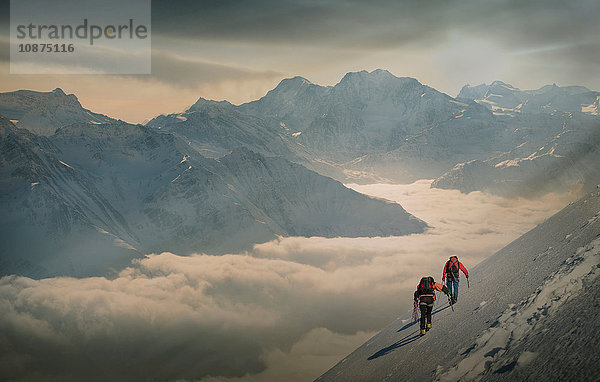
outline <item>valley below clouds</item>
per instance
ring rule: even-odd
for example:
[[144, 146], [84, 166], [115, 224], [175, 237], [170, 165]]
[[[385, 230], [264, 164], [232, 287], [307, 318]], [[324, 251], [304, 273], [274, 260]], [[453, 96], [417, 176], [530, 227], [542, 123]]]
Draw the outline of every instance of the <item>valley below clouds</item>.
[[[348, 186], [358, 192], [398, 202], [410, 213], [425, 221], [431, 227], [423, 233], [397, 237], [352, 238], [284, 237], [254, 246], [251, 251], [222, 255], [200, 254], [185, 256], [167, 252], [148, 255], [132, 263], [112, 278], [95, 277], [81, 278], [56, 277], [37, 280], [9, 275], [0, 280], [0, 363], [12, 367], [0, 369], [0, 380], [33, 380], [41, 376], [46, 380], [193, 380], [210, 381], [307, 380], [316, 378], [394, 319], [412, 311], [412, 293], [421, 276], [430, 275], [440, 282], [443, 263], [451, 255], [457, 255], [469, 269], [577, 198], [574, 194], [548, 194], [536, 200], [508, 199], [479, 192], [462, 194], [457, 190], [430, 189], [431, 180], [422, 180], [408, 185], [374, 184]], [[470, 293], [463, 282], [460, 293]]]

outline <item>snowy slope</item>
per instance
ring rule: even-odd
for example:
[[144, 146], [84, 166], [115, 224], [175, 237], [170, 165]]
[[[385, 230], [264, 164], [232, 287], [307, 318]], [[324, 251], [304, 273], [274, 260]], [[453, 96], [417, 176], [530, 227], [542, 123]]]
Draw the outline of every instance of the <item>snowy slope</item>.
[[12, 92], [0, 93], [0, 114], [13, 121], [17, 127], [25, 128], [37, 134], [47, 136], [53, 134], [57, 128], [74, 123], [102, 123], [115, 122], [114, 119], [91, 111], [82, 107], [75, 95], [71, 94], [67, 95], [62, 89], [58, 88], [50, 92], [42, 92], [23, 90]]
[[[78, 273], [77, 263], [93, 266], [99, 263], [120, 264], [120, 255], [127, 255], [128, 260], [132, 254], [132, 248], [124, 241], [132, 241], [131, 232], [119, 211], [108, 201], [94, 182], [67, 163], [58, 159], [59, 149], [46, 138], [37, 136], [24, 129], [18, 129], [0, 116], [0, 162], [1, 184], [0, 205], [3, 212], [0, 228], [3, 240], [0, 249], [2, 264], [2, 273], [16, 273], [38, 276], [46, 276], [53, 273], [49, 269], [60, 270], [66, 273]], [[52, 260], [46, 261], [50, 252]], [[77, 256], [78, 260], [74, 262], [72, 256]], [[115, 245], [121, 250], [115, 251]]]
[[385, 70], [376, 70], [372, 72], [363, 71], [347, 73], [338, 84], [332, 87], [323, 87], [311, 83], [300, 77], [284, 80], [263, 98], [240, 106], [243, 111], [266, 119], [274, 126], [284, 126], [291, 132], [300, 134], [296, 136], [298, 141], [331, 159], [344, 161], [353, 159], [360, 155], [385, 152], [399, 147], [408, 135], [417, 133], [430, 126], [457, 116], [466, 109], [478, 108], [474, 102], [457, 102], [450, 97], [418, 82], [415, 78], [397, 77]]
[[[463, 279], [460, 298], [453, 313], [441, 297], [435, 310], [432, 329], [425, 337], [419, 338], [417, 325], [410, 322], [410, 313], [400, 318], [344, 359], [321, 377], [318, 381], [373, 381], [476, 380], [497, 381], [532, 380], [596, 380], [600, 379], [599, 360], [600, 340], [598, 336], [600, 309], [598, 293], [600, 269], [600, 191], [597, 190], [567, 207], [471, 270], [470, 286], [468, 290]], [[412, 302], [407, 300], [403, 306], [408, 309]]]
[[510, 151], [482, 160], [477, 159], [458, 164], [433, 182], [432, 187], [447, 189], [457, 189], [466, 193], [477, 190], [487, 191], [492, 193], [510, 197], [522, 196], [531, 197], [549, 192], [558, 192], [579, 189], [589, 193], [600, 181], [600, 168], [597, 164], [600, 160], [600, 121], [597, 117], [578, 113], [564, 115], [562, 131], [539, 145], [533, 144], [532, 141], [524, 142]]
[[338, 182], [310, 171], [299, 165], [280, 158], [268, 158], [244, 148], [235, 150], [229, 155], [218, 160], [219, 164], [224, 165], [227, 169], [225, 180], [236, 190], [267, 215], [289, 235], [296, 236], [354, 237], [373, 236], [389, 236], [421, 232], [425, 226], [423, 222], [408, 213], [398, 204], [381, 199], [375, 199], [348, 189]]
[[302, 165], [321, 174], [343, 180], [343, 174], [341, 169], [333, 163], [322, 159], [312, 151], [298, 142], [295, 135], [285, 127], [273, 129], [269, 127], [266, 121], [258, 117], [245, 113], [237, 107], [225, 101], [212, 101], [201, 98], [185, 112], [158, 116], [149, 121], [146, 126], [170, 133], [182, 138], [205, 157], [216, 158], [226, 155], [233, 149], [240, 147], [244, 147], [261, 154], [269, 156], [281, 156], [289, 160]]
[[583, 112], [597, 116], [597, 104], [600, 93], [591, 91], [584, 86], [574, 86], [560, 87], [555, 84], [547, 85], [535, 90], [522, 90], [501, 81], [494, 81], [489, 85], [483, 84], [472, 87], [467, 85], [462, 88], [457, 98], [472, 100], [499, 114], [506, 113], [511, 114], [523, 112], [528, 113], [544, 112], [551, 113], [556, 111], [567, 112]]
[[124, 123], [102, 124], [75, 124], [61, 128], [51, 137], [41, 137], [17, 128], [5, 119], [0, 119], [2, 191], [0, 201], [3, 213], [1, 224], [0, 264], [2, 273], [87, 275], [104, 273], [110, 268], [122, 267], [134, 257], [147, 253], [169, 250], [182, 255], [197, 252], [220, 253], [239, 250], [282, 236], [376, 236], [399, 235], [422, 232], [426, 225], [406, 212], [400, 205], [367, 197], [346, 188], [341, 184], [282, 158], [268, 158], [247, 149], [238, 149], [217, 160], [204, 157], [177, 137], [148, 128]]
[[151, 127], [165, 129], [184, 138], [207, 156], [217, 157], [236, 147], [242, 146], [266, 155], [280, 155], [340, 181], [364, 182], [408, 182], [424, 178], [438, 178], [458, 164], [475, 160], [484, 161], [519, 148], [529, 150], [528, 156], [568, 129], [581, 128], [588, 130], [598, 126], [598, 93], [581, 86], [560, 87], [548, 85], [536, 90], [522, 90], [500, 81], [473, 87], [465, 86], [457, 98], [453, 98], [409, 77], [397, 77], [385, 70], [349, 72], [335, 86], [319, 86], [299, 76], [282, 80], [277, 86], [260, 99], [237, 106], [224, 101], [219, 102], [202, 99], [183, 113], [158, 116], [147, 124]]
[[466, 192], [481, 190], [510, 197], [521, 196], [531, 197], [548, 192], [578, 189], [588, 192], [600, 182], [600, 170], [597, 165], [600, 153], [600, 119], [597, 113], [598, 93], [581, 86], [559, 87], [555, 85], [548, 85], [536, 90], [521, 90], [500, 81], [495, 81], [490, 85], [483, 84], [475, 87], [465, 86], [457, 99], [469, 99], [489, 108], [498, 120], [503, 120], [514, 129], [511, 134], [515, 139], [509, 149], [506, 145], [497, 146], [497, 152], [490, 151], [488, 158], [472, 158], [461, 162], [435, 180], [431, 187], [460, 190]]

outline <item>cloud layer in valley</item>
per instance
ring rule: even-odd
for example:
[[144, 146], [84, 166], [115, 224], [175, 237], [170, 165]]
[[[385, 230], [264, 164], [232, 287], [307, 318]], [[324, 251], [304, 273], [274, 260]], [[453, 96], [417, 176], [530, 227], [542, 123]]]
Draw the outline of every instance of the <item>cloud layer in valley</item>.
[[411, 293], [419, 278], [426, 273], [440, 279], [443, 263], [449, 254], [456, 254], [470, 268], [565, 205], [573, 197], [549, 195], [538, 201], [504, 199], [476, 192], [466, 195], [454, 191], [430, 189], [428, 180], [409, 185], [352, 185], [358, 191], [398, 201], [410, 212], [428, 222], [433, 227], [424, 234], [384, 238], [283, 238], [256, 246], [251, 252], [219, 256], [202, 254], [184, 257], [169, 253], [153, 254], [135, 262], [113, 279], [97, 278], [53, 278], [38, 280], [12, 276], [0, 280], [0, 363], [11, 366], [0, 368], [0, 379], [54, 377], [58, 380], [109, 380], [170, 379], [221, 381], [308, 380], [317, 376], [395, 318], [411, 309]]

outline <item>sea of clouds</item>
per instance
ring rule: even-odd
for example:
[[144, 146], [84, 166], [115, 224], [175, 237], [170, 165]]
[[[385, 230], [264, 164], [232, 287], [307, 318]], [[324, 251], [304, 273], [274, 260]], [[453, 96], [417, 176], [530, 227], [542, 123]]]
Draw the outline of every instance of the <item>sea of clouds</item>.
[[[406, 210], [427, 222], [432, 227], [424, 233], [401, 237], [349, 238], [282, 238], [256, 246], [249, 252], [219, 256], [204, 254], [181, 256], [171, 253], [152, 254], [134, 262], [114, 278], [50, 278], [38, 280], [10, 275], [0, 280], [0, 379], [74, 381], [113, 380], [302, 381], [314, 379], [396, 318], [412, 310], [412, 292], [422, 275], [432, 275], [439, 282], [445, 260], [456, 254], [469, 269], [574, 200], [574, 195], [548, 195], [538, 200], [511, 200], [476, 192], [465, 195], [457, 191], [431, 189], [428, 179], [408, 185], [348, 185], [359, 192], [400, 202]], [[462, 283], [460, 293], [469, 293]]]

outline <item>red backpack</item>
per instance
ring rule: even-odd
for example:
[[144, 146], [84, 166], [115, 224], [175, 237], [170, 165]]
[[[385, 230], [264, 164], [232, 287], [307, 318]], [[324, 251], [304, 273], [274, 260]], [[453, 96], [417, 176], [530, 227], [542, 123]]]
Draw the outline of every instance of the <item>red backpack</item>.
[[419, 295], [430, 294], [434, 294], [434, 285], [435, 283], [433, 277], [429, 276], [430, 277], [424, 277], [421, 279], [419, 284], [417, 288], [418, 294]]
[[454, 276], [454, 278], [458, 278], [459, 274], [459, 261], [457, 257], [455, 256], [451, 256], [447, 264], [447, 269], [446, 271]]

